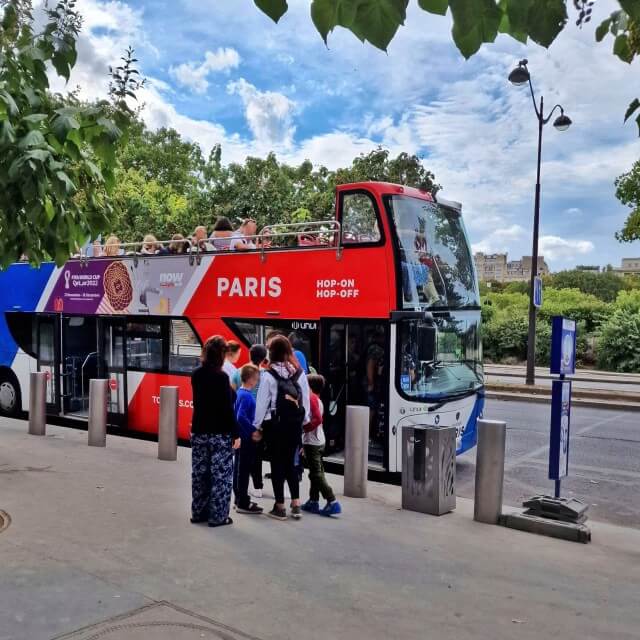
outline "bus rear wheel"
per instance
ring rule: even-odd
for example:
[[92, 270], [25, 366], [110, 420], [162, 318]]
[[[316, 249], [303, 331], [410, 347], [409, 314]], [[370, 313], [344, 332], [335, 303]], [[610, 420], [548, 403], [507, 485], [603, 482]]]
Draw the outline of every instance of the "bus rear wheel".
[[0, 415], [11, 417], [17, 416], [21, 410], [21, 398], [20, 387], [17, 379], [11, 370], [0, 370]]

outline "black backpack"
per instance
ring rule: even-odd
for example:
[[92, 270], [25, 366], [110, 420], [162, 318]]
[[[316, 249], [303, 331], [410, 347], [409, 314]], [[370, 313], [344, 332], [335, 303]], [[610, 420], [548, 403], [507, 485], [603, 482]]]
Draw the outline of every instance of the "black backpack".
[[277, 383], [277, 392], [275, 408], [275, 414], [272, 415], [271, 419], [274, 425], [282, 428], [301, 429], [304, 421], [305, 413], [302, 398], [302, 391], [298, 381], [303, 371], [299, 369], [291, 376], [287, 378], [280, 375], [271, 368], [265, 370], [271, 374]]

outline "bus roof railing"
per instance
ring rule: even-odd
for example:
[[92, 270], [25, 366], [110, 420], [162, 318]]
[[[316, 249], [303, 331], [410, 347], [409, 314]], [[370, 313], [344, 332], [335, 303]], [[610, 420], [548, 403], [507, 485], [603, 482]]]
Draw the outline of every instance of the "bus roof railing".
[[[95, 258], [108, 258], [125, 257], [132, 258], [137, 266], [138, 260], [169, 255], [187, 255], [190, 259], [190, 264], [200, 263], [203, 255], [210, 254], [242, 254], [248, 252], [260, 251], [262, 262], [266, 261], [266, 251], [273, 249], [285, 250], [303, 247], [328, 248], [335, 248], [338, 260], [342, 253], [342, 240], [341, 225], [339, 221], [334, 219], [323, 221], [315, 221], [266, 225], [258, 234], [250, 236], [232, 236], [216, 238], [209, 237], [198, 242], [188, 238], [179, 239], [129, 242], [120, 242], [116, 245], [118, 250], [116, 255], [107, 254], [105, 250], [107, 245], [100, 245], [100, 255], [90, 255], [84, 247], [75, 258], [85, 261]], [[254, 246], [240, 250], [234, 250], [229, 247], [216, 247], [215, 240], [231, 242], [232, 238]], [[167, 250], [150, 253], [143, 249], [145, 245], [152, 245]], [[170, 252], [171, 246], [182, 245], [182, 251]], [[96, 242], [91, 247], [94, 253], [96, 246]], [[291, 239], [298, 240], [295, 244], [291, 243]]]

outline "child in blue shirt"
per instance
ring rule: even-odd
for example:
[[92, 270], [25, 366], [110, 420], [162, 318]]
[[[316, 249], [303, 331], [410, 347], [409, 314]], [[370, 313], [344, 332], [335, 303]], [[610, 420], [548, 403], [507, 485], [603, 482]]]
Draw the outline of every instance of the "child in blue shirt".
[[263, 509], [250, 500], [248, 493], [249, 481], [256, 454], [258, 443], [253, 440], [254, 429], [253, 424], [255, 417], [256, 401], [251, 391], [258, 382], [260, 373], [258, 368], [253, 364], [246, 364], [240, 370], [240, 379], [241, 385], [237, 392], [235, 407], [235, 413], [241, 440], [241, 446], [236, 452], [234, 471], [234, 488], [236, 512], [247, 514], [261, 514]]

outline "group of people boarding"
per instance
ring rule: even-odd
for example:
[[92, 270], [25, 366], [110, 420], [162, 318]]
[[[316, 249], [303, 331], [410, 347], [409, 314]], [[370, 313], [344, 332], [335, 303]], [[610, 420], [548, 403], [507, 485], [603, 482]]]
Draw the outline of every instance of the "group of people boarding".
[[[201, 253], [228, 250], [243, 251], [256, 249], [257, 225], [255, 220], [250, 218], [243, 220], [238, 229], [234, 229], [230, 219], [224, 216], [219, 216], [216, 220], [211, 235], [205, 226], [198, 226], [189, 239], [178, 233], [173, 235], [168, 245], [159, 242], [155, 236], [151, 234], [145, 235], [140, 245], [138, 253], [142, 255], [177, 255], [197, 251]], [[135, 250], [126, 251], [118, 237], [114, 235], [110, 235], [103, 246], [98, 240], [92, 244], [87, 253], [88, 257], [111, 257], [123, 255], [134, 254]]]
[[[232, 490], [236, 513], [258, 515], [264, 511], [249, 495], [249, 482], [253, 477], [254, 495], [262, 495], [262, 458], [270, 460], [272, 484], [275, 502], [268, 515], [276, 520], [300, 519], [303, 511], [330, 516], [341, 514], [341, 507], [325, 477], [322, 458], [325, 442], [323, 427], [323, 407], [320, 399], [325, 379], [320, 375], [306, 373], [306, 362], [302, 353], [293, 349], [291, 342], [284, 334], [275, 331], [267, 336], [266, 345], [257, 344], [250, 348], [250, 362], [239, 369], [234, 366], [240, 355], [240, 345], [219, 335], [209, 338], [204, 344], [200, 365], [192, 373], [193, 415], [191, 431], [192, 463], [192, 523], [207, 523], [211, 527], [233, 524], [229, 515]], [[309, 470], [310, 498], [302, 505], [300, 500], [301, 462], [303, 458]], [[285, 502], [285, 484], [288, 488], [291, 501], [288, 513]], [[320, 494], [327, 502], [321, 509]]]

